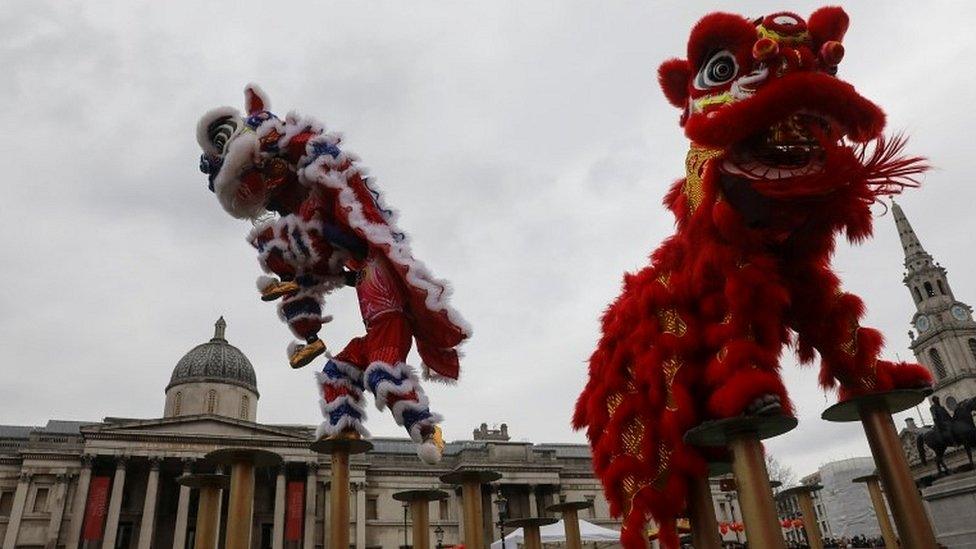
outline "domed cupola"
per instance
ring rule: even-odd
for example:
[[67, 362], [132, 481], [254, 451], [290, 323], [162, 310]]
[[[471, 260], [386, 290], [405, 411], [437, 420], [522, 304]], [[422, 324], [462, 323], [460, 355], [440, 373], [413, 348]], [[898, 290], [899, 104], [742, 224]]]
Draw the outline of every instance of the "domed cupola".
[[196, 346], [183, 356], [174, 369], [169, 383], [166, 388], [166, 402], [163, 417], [169, 417], [204, 414], [213, 414], [252, 421], [256, 421], [256, 406], [258, 394], [254, 369], [247, 357], [225, 339], [226, 323], [222, 317], [216, 322], [214, 336], [207, 342]]

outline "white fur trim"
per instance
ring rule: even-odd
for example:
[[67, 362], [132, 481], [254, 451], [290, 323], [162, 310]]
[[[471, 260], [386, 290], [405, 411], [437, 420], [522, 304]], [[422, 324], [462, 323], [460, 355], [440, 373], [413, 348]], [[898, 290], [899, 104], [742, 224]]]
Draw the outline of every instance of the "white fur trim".
[[268, 276], [262, 275], [257, 278], [256, 283], [257, 289], [262, 292], [267, 288], [274, 284], [278, 282], [278, 279]]
[[[257, 84], [250, 81], [245, 87], [245, 93], [249, 90], [258, 98], [259, 98], [263, 105], [263, 110], [267, 111], [271, 111], [271, 105], [269, 97], [265, 91]], [[245, 105], [245, 109], [249, 106]]]
[[431, 465], [435, 465], [440, 462], [442, 458], [442, 454], [439, 448], [432, 442], [427, 441], [418, 445], [417, 450], [418, 457], [425, 463]]
[[381, 411], [385, 409], [387, 397], [391, 394], [403, 395], [415, 390], [419, 400], [423, 393], [416, 375], [408, 364], [400, 362], [394, 366], [384, 362], [377, 361], [370, 364], [364, 373], [364, 377], [368, 381], [371, 372], [380, 369], [385, 371], [401, 383], [395, 384], [387, 379], [379, 383], [373, 390], [377, 409]]
[[288, 344], [287, 348], [287, 352], [289, 359], [297, 352], [306, 346], [306, 344], [301, 342], [293, 341]]
[[346, 415], [342, 417], [337, 425], [332, 425], [328, 420], [321, 422], [316, 431], [316, 440], [321, 439], [326, 437], [338, 435], [343, 431], [349, 429], [354, 429], [359, 433], [362, 438], [369, 438], [370, 434], [362, 422], [351, 416]]
[[210, 124], [216, 120], [227, 116], [241, 118], [241, 114], [237, 109], [227, 106], [222, 106], [207, 111], [199, 120], [196, 127], [196, 138], [198, 144], [204, 152], [214, 155], [220, 155], [222, 151], [217, 150], [210, 141], [207, 130]]
[[342, 405], [347, 404], [353, 408], [362, 415], [362, 419], [366, 420], [366, 412], [364, 400], [360, 394], [358, 399], [351, 395], [342, 395], [329, 403], [324, 399], [319, 399], [320, 410], [323, 416], [328, 418], [329, 413], [335, 410]]
[[241, 184], [241, 176], [245, 170], [254, 165], [254, 161], [259, 153], [259, 145], [256, 135], [249, 130], [238, 134], [228, 145], [221, 169], [214, 181], [214, 191], [220, 203], [228, 213], [234, 217], [244, 219], [254, 219], [264, 213], [264, 197], [255, 197], [247, 202], [241, 202], [237, 194]]

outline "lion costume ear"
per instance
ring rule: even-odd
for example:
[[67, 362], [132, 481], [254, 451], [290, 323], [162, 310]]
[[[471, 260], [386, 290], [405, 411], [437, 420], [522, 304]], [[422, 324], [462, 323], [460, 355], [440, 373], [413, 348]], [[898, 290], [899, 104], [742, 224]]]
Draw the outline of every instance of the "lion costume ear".
[[689, 95], [688, 87], [691, 76], [691, 68], [687, 60], [675, 58], [664, 62], [658, 69], [658, 79], [664, 94], [669, 102], [676, 107], [681, 108], [685, 108]]
[[849, 18], [843, 8], [834, 6], [829, 6], [818, 9], [809, 17], [808, 24], [808, 29], [815, 42], [818, 46], [830, 41], [842, 42], [844, 36], [849, 26]]
[[245, 111], [249, 116], [261, 112], [270, 110], [270, 101], [264, 91], [257, 85], [253, 83], [249, 83], [245, 88], [244, 92], [245, 96]]

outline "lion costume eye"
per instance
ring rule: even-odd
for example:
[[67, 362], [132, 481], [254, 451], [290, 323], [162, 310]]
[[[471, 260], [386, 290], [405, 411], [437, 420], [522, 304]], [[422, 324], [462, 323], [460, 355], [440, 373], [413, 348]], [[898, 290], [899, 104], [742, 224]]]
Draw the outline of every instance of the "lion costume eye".
[[208, 126], [207, 131], [209, 140], [219, 151], [224, 152], [227, 144], [234, 135], [239, 130], [240, 122], [236, 118], [229, 116], [218, 118]]
[[694, 83], [695, 89], [704, 90], [725, 84], [732, 80], [738, 74], [738, 65], [734, 55], [727, 50], [720, 50], [710, 56], [696, 76]]

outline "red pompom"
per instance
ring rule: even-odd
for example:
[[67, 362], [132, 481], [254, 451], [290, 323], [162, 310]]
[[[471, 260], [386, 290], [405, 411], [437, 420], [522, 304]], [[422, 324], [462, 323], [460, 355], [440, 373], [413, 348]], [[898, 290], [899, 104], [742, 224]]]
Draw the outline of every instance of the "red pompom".
[[843, 44], [837, 41], [830, 40], [824, 43], [820, 50], [820, 58], [826, 66], [835, 66], [839, 64], [844, 57], [845, 51]]
[[769, 38], [761, 38], [753, 44], [752, 54], [754, 59], [758, 61], [767, 61], [776, 56], [779, 52], [779, 47], [777, 42]]

